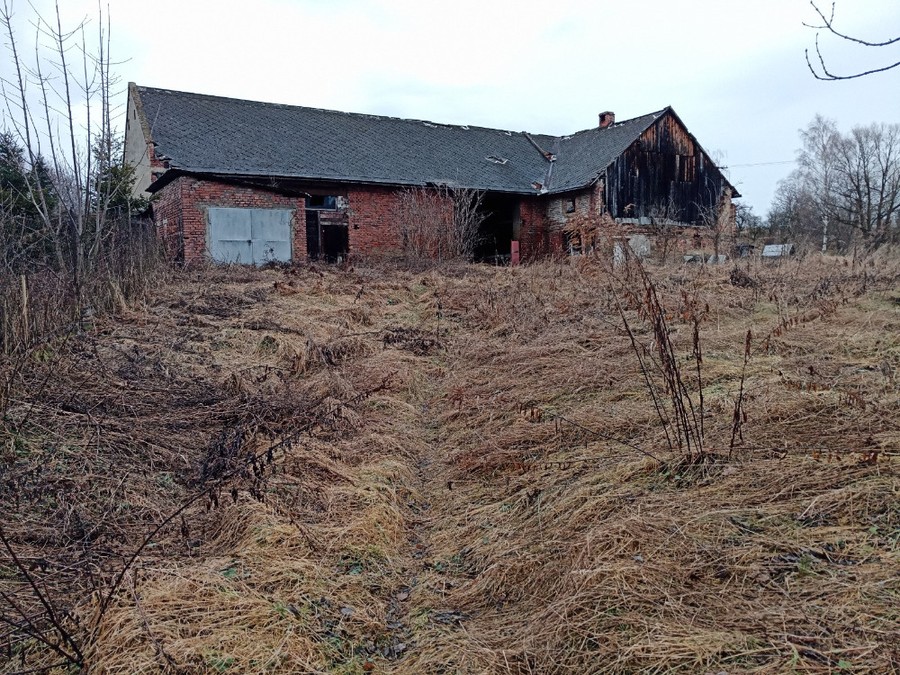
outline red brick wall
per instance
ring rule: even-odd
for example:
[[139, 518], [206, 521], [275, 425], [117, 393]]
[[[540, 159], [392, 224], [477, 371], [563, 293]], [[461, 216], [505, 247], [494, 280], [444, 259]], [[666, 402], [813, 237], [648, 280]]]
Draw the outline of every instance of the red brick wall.
[[154, 222], [157, 235], [162, 240], [167, 256], [174, 260], [183, 260], [183, 251], [181, 235], [182, 229], [181, 187], [183, 179], [178, 179], [168, 185], [158, 194], [153, 203]]
[[[292, 224], [294, 234], [293, 255], [295, 263], [306, 259], [305, 199], [292, 198], [256, 188], [182, 176], [166, 186], [157, 194], [154, 206], [155, 221], [158, 233], [165, 240], [167, 253], [174, 259], [190, 263], [202, 260], [206, 254], [207, 212], [208, 207], [263, 208], [291, 208], [296, 210]], [[399, 250], [400, 246], [399, 236], [395, 227], [400, 209], [399, 191], [391, 188], [372, 187], [349, 190], [347, 197], [349, 210], [345, 214], [326, 212], [328, 218], [349, 222], [349, 248], [351, 254], [382, 253]]]
[[369, 187], [349, 190], [347, 196], [349, 204], [349, 255], [385, 253], [398, 250], [402, 247], [396, 225], [400, 212], [400, 190], [391, 188]]
[[[290, 208], [295, 210], [293, 221], [293, 260], [298, 263], [306, 259], [305, 199], [285, 196], [257, 188], [182, 176], [165, 187], [157, 194], [154, 209], [157, 232], [164, 238], [169, 255], [177, 260], [190, 263], [202, 260], [206, 255], [207, 209], [211, 207], [264, 208]], [[399, 189], [384, 187], [359, 187], [347, 191], [347, 212], [339, 214], [348, 222], [349, 255], [389, 253], [399, 251], [401, 244], [396, 225], [400, 217], [401, 202]], [[519, 209], [519, 238], [522, 261], [533, 260], [565, 251], [565, 236], [548, 219], [548, 198], [535, 196], [521, 198]], [[579, 198], [589, 200], [592, 210], [602, 197], [602, 193], [595, 190], [593, 194], [584, 194]]]
[[523, 197], [520, 202], [519, 210], [520, 216], [520, 253], [522, 261], [530, 261], [548, 255], [551, 250], [550, 224], [547, 215], [547, 200], [536, 197]]
[[[606, 212], [604, 180], [600, 180], [588, 191], [567, 194], [562, 196], [524, 197], [520, 204], [520, 214], [521, 220], [520, 237], [523, 260], [533, 260], [550, 255], [567, 254], [568, 248], [566, 236], [562, 229], [573, 216], [593, 218], [599, 218]], [[568, 213], [566, 208], [574, 195], [576, 202], [576, 212]]]
[[168, 168], [168, 162], [165, 162], [157, 157], [154, 143], [150, 142], [147, 142], [147, 155], [149, 162], [152, 180], [154, 181], [162, 175]]
[[[289, 208], [294, 210], [292, 221], [293, 240], [292, 249], [293, 261], [298, 262], [306, 260], [305, 199], [290, 197], [253, 187], [225, 183], [182, 176], [166, 186], [158, 193], [154, 211], [157, 230], [165, 237], [167, 250], [174, 259], [188, 263], [199, 262], [207, 256], [207, 210], [211, 207], [240, 208]], [[168, 225], [163, 229], [163, 221], [168, 219]]]

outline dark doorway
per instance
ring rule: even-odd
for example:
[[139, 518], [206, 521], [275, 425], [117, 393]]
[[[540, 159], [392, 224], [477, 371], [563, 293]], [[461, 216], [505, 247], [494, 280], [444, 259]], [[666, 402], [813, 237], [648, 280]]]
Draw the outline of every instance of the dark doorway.
[[336, 197], [329, 197], [313, 196], [309, 202], [309, 207], [306, 211], [306, 228], [307, 254], [310, 259], [331, 262], [339, 262], [346, 259], [349, 248], [348, 224], [346, 213], [336, 207]]
[[488, 194], [483, 197], [480, 209], [485, 218], [479, 227], [479, 240], [475, 252], [475, 260], [481, 262], [488, 262], [496, 264], [509, 264], [511, 249], [511, 243], [514, 237], [515, 224], [518, 212], [518, 197], [496, 194]]

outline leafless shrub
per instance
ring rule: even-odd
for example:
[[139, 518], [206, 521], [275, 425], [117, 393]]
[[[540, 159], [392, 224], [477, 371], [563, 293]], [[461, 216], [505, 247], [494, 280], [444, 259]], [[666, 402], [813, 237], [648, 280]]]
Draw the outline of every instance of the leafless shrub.
[[725, 251], [731, 251], [735, 230], [735, 209], [730, 200], [723, 198], [714, 206], [707, 206], [697, 205], [700, 223], [709, 233], [713, 247], [713, 252], [716, 258]]
[[667, 261], [673, 245], [684, 228], [681, 211], [671, 196], [667, 201], [654, 203], [648, 208], [648, 215], [650, 219], [650, 228], [657, 246], [658, 257], [664, 265]]
[[400, 215], [395, 225], [406, 259], [443, 261], [454, 260], [471, 260], [479, 240], [479, 229], [486, 216], [481, 209], [484, 192], [466, 188], [456, 188], [443, 185], [436, 187], [422, 187], [405, 190], [400, 197]]

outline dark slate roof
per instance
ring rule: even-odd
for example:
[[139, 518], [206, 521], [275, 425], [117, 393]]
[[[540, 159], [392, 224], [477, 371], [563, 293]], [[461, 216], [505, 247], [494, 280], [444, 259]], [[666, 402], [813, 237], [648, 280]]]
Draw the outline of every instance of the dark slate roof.
[[540, 136], [534, 137], [537, 142], [556, 155], [557, 159], [549, 187], [549, 192], [562, 192], [583, 187], [590, 184], [650, 126], [653, 122], [666, 112], [666, 109], [617, 123], [606, 129], [592, 128], [562, 137]]
[[[489, 191], [535, 194], [537, 182], [549, 192], [561, 192], [589, 186], [663, 111], [618, 123], [606, 129], [590, 129], [559, 138], [471, 126], [448, 125], [422, 121], [241, 100], [138, 86], [141, 108], [158, 154], [168, 158], [170, 167], [196, 173], [249, 176], [260, 176], [399, 185], [447, 184]], [[549, 161], [534, 145], [557, 156], [548, 182]]]

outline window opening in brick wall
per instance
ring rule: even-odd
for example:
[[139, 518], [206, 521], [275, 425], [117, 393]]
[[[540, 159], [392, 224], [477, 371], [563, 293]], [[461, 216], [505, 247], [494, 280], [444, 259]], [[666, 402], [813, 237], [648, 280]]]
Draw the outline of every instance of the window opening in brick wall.
[[311, 195], [308, 200], [307, 209], [334, 210], [337, 208], [337, 197], [330, 195]]

